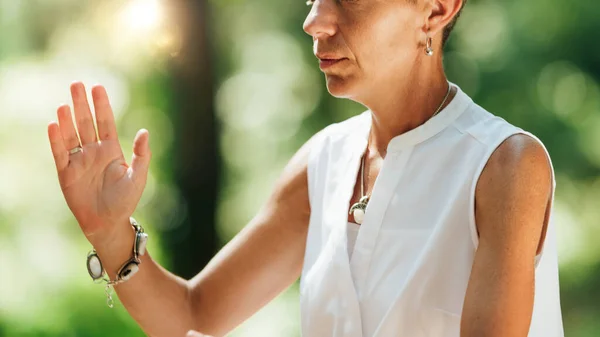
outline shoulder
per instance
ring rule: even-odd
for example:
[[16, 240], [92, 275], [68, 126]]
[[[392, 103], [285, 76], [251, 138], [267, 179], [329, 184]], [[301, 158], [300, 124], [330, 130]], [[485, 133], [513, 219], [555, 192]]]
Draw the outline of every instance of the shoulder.
[[546, 150], [540, 141], [524, 133], [516, 133], [506, 138], [495, 150], [492, 154], [488, 163], [489, 168], [495, 168], [498, 172], [515, 171], [521, 172], [526, 175], [533, 174], [541, 174], [549, 178], [551, 169]]
[[540, 141], [533, 137], [524, 133], [518, 133], [511, 135], [501, 142], [499, 146], [493, 151], [482, 172], [478, 189], [489, 189], [506, 194], [520, 192], [530, 193], [531, 189], [540, 189], [548, 192], [552, 185], [553, 171], [547, 153], [543, 145]]
[[480, 174], [507, 174], [512, 171], [524, 175], [531, 171], [552, 173], [552, 166], [549, 154], [541, 140], [531, 133], [516, 126], [499, 116], [490, 112], [476, 104], [472, 104], [468, 111], [456, 124], [458, 129], [469, 136], [478, 144], [481, 151]]
[[477, 142], [486, 147], [492, 146], [494, 148], [498, 146], [498, 142], [503, 140], [507, 134], [511, 134], [520, 129], [503, 118], [487, 110], [474, 102], [473, 101], [462, 115], [455, 121], [454, 126], [463, 133], [468, 135]]
[[538, 140], [529, 135], [522, 133], [516, 133], [503, 140], [500, 144], [492, 153], [483, 170], [481, 188], [487, 187], [503, 193], [526, 192], [526, 190], [537, 189], [548, 190], [552, 185], [553, 171], [547, 153], [542, 143]]

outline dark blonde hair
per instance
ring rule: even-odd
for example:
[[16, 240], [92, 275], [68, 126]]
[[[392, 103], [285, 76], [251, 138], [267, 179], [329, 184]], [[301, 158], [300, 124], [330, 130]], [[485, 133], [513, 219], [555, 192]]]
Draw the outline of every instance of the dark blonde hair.
[[467, 1], [468, 0], [463, 0], [462, 3], [461, 7], [457, 13], [454, 17], [450, 22], [444, 29], [443, 31], [442, 42], [442, 48], [446, 43], [455, 25], [458, 20], [463, 9]]
[[[455, 25], [458, 20], [465, 5], [467, 1], [468, 0], [463, 0], [461, 6], [461, 7], [457, 13], [453, 18], [444, 28], [442, 36], [442, 48], [446, 43]], [[408, 0], [408, 2], [414, 5], [418, 3], [421, 0]]]

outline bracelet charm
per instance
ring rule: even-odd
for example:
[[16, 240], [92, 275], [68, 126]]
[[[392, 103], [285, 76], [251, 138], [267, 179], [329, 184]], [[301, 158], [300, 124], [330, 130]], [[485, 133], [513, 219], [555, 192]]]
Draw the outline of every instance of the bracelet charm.
[[88, 272], [94, 281], [95, 281], [102, 278], [104, 273], [101, 261], [97, 254], [93, 251], [88, 253], [87, 260], [87, 266]]

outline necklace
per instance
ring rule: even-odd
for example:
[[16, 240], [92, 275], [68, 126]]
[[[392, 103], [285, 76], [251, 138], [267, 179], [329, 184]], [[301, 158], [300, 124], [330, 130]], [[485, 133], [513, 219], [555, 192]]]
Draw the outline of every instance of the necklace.
[[[360, 200], [352, 205], [350, 209], [348, 214], [353, 214], [354, 219], [357, 224], [362, 224], [370, 196], [364, 194], [363, 185], [364, 187], [364, 154], [361, 158], [361, 170], [360, 174], [361, 180], [360, 186], [361, 190], [361, 196]], [[448, 90], [441, 104], [440, 105], [428, 120], [432, 118], [437, 114], [438, 114], [442, 107], [445, 103], [451, 91], [451, 86], [448, 82]], [[368, 149], [368, 143], [367, 146]]]

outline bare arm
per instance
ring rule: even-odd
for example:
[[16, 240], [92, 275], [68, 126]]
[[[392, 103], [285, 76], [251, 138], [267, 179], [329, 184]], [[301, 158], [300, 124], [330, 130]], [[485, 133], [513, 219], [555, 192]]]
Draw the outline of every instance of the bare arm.
[[197, 330], [219, 337], [235, 327], [267, 303], [299, 277], [302, 266], [310, 212], [307, 184], [307, 154], [314, 136], [293, 156], [275, 185], [273, 193], [249, 225], [245, 228], [217, 254], [204, 270], [190, 281], [191, 299]]
[[[249, 317], [297, 279], [301, 272], [310, 211], [307, 182], [307, 159], [309, 150], [317, 136], [313, 136], [292, 158], [275, 184], [273, 192], [257, 214], [243, 230], [217, 254], [207, 267], [191, 280], [187, 281], [167, 271], [153, 260], [150, 253], [143, 256], [139, 271], [130, 280], [115, 287], [120, 300], [131, 315], [148, 335], [155, 337], [185, 336], [190, 329], [214, 336], [224, 335]], [[48, 125], [48, 134], [62, 190], [68, 205], [78, 221], [86, 237], [96, 249], [111, 280], [122, 263], [130, 257], [134, 233], [128, 221], [138, 202], [145, 185], [147, 171], [151, 155], [147, 132], [139, 132], [134, 141], [134, 153], [131, 165], [125, 162], [118, 140], [113, 116], [104, 88], [98, 86], [92, 89], [96, 113], [97, 136], [82, 83], [74, 83], [71, 88], [77, 128], [70, 122], [71, 114], [68, 106], [61, 106], [58, 110], [59, 123], [53, 122]], [[78, 133], [85, 151], [70, 155], [67, 150], [79, 145]]]
[[[148, 256], [144, 257], [140, 270], [132, 279], [116, 287], [119, 298], [132, 316], [150, 336], [184, 336], [186, 331], [192, 329], [214, 336], [222, 336], [248, 318], [296, 280], [301, 272], [310, 211], [308, 201], [306, 166], [307, 145], [304, 145], [292, 159], [275, 185], [273, 193], [258, 213], [245, 228], [214, 257], [204, 270], [188, 282], [165, 270]], [[130, 253], [134, 231], [130, 231], [131, 235], [122, 241], [125, 247], [110, 250], [123, 252], [120, 258], [112, 258], [107, 270], [117, 271], [120, 261], [125, 261]]]
[[461, 325], [461, 337], [485, 337], [499, 336], [527, 337], [532, 316], [534, 293], [534, 260], [536, 253], [540, 251], [547, 222], [547, 212], [552, 190], [551, 170], [544, 149], [533, 139], [525, 135], [519, 134], [510, 137], [500, 145], [490, 158], [479, 180], [476, 190], [476, 221], [480, 239], [468, 286], [463, 309]]

